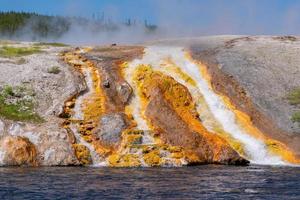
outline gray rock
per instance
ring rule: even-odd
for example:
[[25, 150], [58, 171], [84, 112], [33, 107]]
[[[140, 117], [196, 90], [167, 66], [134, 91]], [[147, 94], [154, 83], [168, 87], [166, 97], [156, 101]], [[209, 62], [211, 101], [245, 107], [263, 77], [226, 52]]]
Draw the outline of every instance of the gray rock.
[[[265, 114], [272, 119], [279, 128], [287, 132], [296, 134], [300, 132], [300, 127], [295, 125], [291, 119], [292, 114], [297, 110], [294, 106], [290, 105], [286, 98], [288, 93], [294, 89], [300, 86], [300, 42], [299, 37], [281, 37], [259, 36], [246, 37], [242, 36], [224, 37], [209, 37], [206, 41], [198, 39], [192, 45], [193, 51], [202, 52], [204, 51], [215, 59], [224, 73], [234, 78], [247, 92], [256, 106]], [[199, 60], [209, 61], [209, 56], [202, 56]], [[212, 45], [208, 44], [210, 41]]]
[[41, 163], [41, 165], [48, 166], [60, 166], [75, 165], [79, 165], [79, 163], [74, 153], [74, 151], [69, 142], [63, 141], [59, 141], [55, 142], [55, 141], [51, 143], [46, 143], [40, 146], [40, 149], [42, 152], [39, 159]]
[[[43, 166], [64, 165], [76, 165], [78, 162], [71, 144], [65, 131], [61, 126], [62, 120], [58, 118], [63, 109], [64, 102], [75, 94], [85, 89], [84, 78], [73, 68], [61, 61], [59, 54], [66, 48], [49, 47], [45, 48], [41, 47], [47, 53], [35, 54], [25, 56], [26, 62], [22, 64], [17, 64], [12, 62], [8, 63], [3, 63], [4, 58], [0, 58], [0, 71], [6, 73], [0, 73], [0, 87], [5, 85], [16, 86], [25, 86], [31, 89], [35, 93], [34, 100], [37, 106], [35, 111], [46, 121], [40, 124], [28, 123], [6, 122], [6, 130], [3, 131], [2, 123], [0, 121], [0, 137], [3, 132], [14, 137], [26, 137], [35, 146], [37, 154], [37, 160], [38, 164]], [[62, 70], [59, 74], [50, 78], [45, 72], [49, 67], [57, 66]], [[32, 43], [22, 43], [11, 45], [18, 47], [27, 47], [32, 46]], [[2, 155], [0, 150], [0, 157]]]
[[127, 103], [129, 100], [131, 96], [132, 92], [132, 87], [126, 82], [124, 82], [118, 86], [117, 89], [118, 94], [120, 98], [123, 103]]
[[121, 141], [121, 134], [123, 130], [127, 128], [128, 124], [128, 120], [126, 115], [122, 113], [111, 113], [113, 114], [108, 114], [101, 117], [99, 127], [96, 131], [96, 133], [104, 144], [111, 146], [113, 146], [117, 144]]
[[4, 133], [5, 126], [4, 121], [3, 123], [0, 119], [0, 135], [1, 137]]

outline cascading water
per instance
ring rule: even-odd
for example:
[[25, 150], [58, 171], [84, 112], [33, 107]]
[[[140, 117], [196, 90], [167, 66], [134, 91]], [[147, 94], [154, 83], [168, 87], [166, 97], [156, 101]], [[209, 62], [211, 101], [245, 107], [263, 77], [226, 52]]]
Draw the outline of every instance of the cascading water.
[[[123, 75], [126, 80], [131, 86], [133, 90], [133, 94], [130, 103], [125, 109], [125, 114], [132, 117], [136, 125], [122, 133], [122, 141], [119, 148], [108, 155], [107, 150], [101, 146], [101, 142], [94, 134], [95, 128], [99, 123], [99, 117], [105, 113], [105, 103], [106, 99], [101, 86], [101, 77], [99, 72], [92, 62], [82, 59], [78, 53], [71, 53], [66, 55], [66, 61], [80, 71], [84, 78], [87, 88], [85, 92], [75, 97], [71, 100], [65, 103], [65, 110], [68, 117], [65, 124], [66, 130], [71, 130], [76, 140], [74, 147], [77, 156], [81, 163], [86, 164], [90, 164], [91, 159], [94, 166], [180, 166], [188, 163], [183, 151], [176, 149], [163, 143], [161, 138], [156, 137], [156, 128], [144, 113], [148, 106], [148, 102], [143, 95], [145, 91], [141, 91], [140, 82], [134, 78], [139, 69], [144, 66], [152, 68], [155, 71], [173, 78], [179, 83], [185, 86], [189, 92], [194, 102], [193, 103], [200, 116], [202, 125], [209, 131], [205, 134], [216, 134], [227, 141], [226, 145], [230, 145], [234, 149], [253, 163], [258, 164], [287, 164], [288, 159], [277, 151], [272, 151], [268, 145], [272, 142], [266, 140], [251, 123], [241, 121], [241, 117], [227, 101], [223, 96], [217, 94], [213, 89], [210, 81], [205, 73], [206, 67], [193, 62], [187, 55], [183, 48], [176, 47], [151, 46], [146, 48], [143, 57], [132, 61], [128, 63], [124, 62], [120, 67]], [[205, 133], [200, 130], [199, 133]], [[88, 155], [84, 154], [88, 151]]]
[[[211, 88], [208, 83], [202, 75], [199, 66], [191, 61], [186, 57], [183, 49], [178, 47], [161, 47], [152, 46], [145, 49], [145, 53], [142, 59], [134, 60], [129, 66], [132, 70], [142, 64], [149, 65], [155, 69], [169, 74], [179, 82], [186, 85], [186, 82], [175, 75], [165, 70], [161, 65], [167, 59], [171, 59], [182, 71], [190, 76], [196, 83], [196, 87], [195, 91], [190, 91], [193, 97], [196, 97], [195, 93], [201, 93], [214, 118], [222, 127], [229, 134], [235, 139], [242, 143], [244, 147], [245, 155], [252, 163], [259, 164], [270, 164], [274, 165], [279, 164], [286, 164], [279, 156], [274, 155], [268, 151], [267, 147], [263, 141], [254, 137], [236, 122], [236, 117], [234, 112], [230, 110], [223, 101], [221, 97], [216, 94]], [[139, 125], [145, 127], [145, 122], [140, 115], [139, 108], [136, 112], [136, 118], [140, 121]], [[136, 99], [136, 105], [140, 105], [139, 99]]]

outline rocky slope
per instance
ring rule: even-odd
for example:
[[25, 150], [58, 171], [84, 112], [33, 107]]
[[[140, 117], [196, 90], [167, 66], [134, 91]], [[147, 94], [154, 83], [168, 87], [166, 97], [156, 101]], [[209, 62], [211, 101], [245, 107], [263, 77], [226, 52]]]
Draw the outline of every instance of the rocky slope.
[[251, 119], [254, 125], [268, 137], [278, 140], [286, 144], [299, 156], [300, 154], [300, 128], [298, 123], [291, 120], [293, 113], [297, 112], [298, 107], [289, 102], [287, 97], [290, 92], [300, 87], [300, 69], [299, 65], [300, 61], [299, 53], [300, 43], [299, 38], [286, 36], [287, 37], [238, 37], [225, 41], [222, 45], [209, 49], [202, 49], [194, 45], [191, 48], [193, 58], [199, 60], [208, 66], [208, 73], [212, 75], [214, 89], [220, 93], [229, 97], [232, 103], [240, 110], [246, 113]]
[[[4, 72], [0, 74], [0, 134], [0, 165], [85, 165], [122, 167], [153, 166], [178, 166], [196, 164], [226, 164], [245, 165], [249, 161], [260, 164], [299, 164], [299, 125], [291, 120], [292, 113], [297, 109], [297, 105], [290, 105], [285, 97], [289, 91], [300, 86], [298, 60], [299, 47], [298, 38], [284, 37], [255, 37], [223, 36], [153, 42], [139, 46], [112, 46], [75, 48], [52, 44], [15, 43], [9, 42], [2, 44], [2, 56], [0, 56], [0, 70]], [[34, 48], [34, 52], [24, 53], [24, 48]], [[10, 54], [3, 52], [10, 49]]]

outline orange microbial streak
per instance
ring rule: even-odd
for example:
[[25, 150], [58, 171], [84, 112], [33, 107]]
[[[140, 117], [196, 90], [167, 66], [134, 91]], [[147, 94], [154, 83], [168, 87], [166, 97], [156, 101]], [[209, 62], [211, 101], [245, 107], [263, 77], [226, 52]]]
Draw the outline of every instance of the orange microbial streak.
[[[93, 63], [82, 58], [79, 51], [74, 52], [66, 53], [65, 58], [66, 62], [70, 64], [82, 74], [85, 75], [86, 82], [88, 89], [88, 95], [84, 97], [80, 105], [83, 117], [83, 119], [80, 123], [78, 128], [82, 138], [87, 142], [92, 144], [96, 152], [100, 155], [104, 155], [111, 150], [105, 148], [101, 145], [99, 141], [97, 141], [93, 135], [93, 131], [97, 126], [99, 122], [99, 117], [105, 113], [105, 96], [102, 90], [101, 85], [101, 77], [99, 71]], [[82, 51], [88, 52], [91, 49], [87, 48]]]
[[[217, 134], [222, 138], [228, 142], [232, 148], [236, 150], [240, 155], [245, 156], [244, 148], [242, 143], [235, 139], [228, 133], [227, 133], [223, 130], [221, 125], [214, 119], [213, 115], [210, 111], [208, 106], [203, 96], [199, 93], [198, 95], [194, 96], [193, 97], [195, 102], [198, 106], [198, 110], [199, 116], [201, 116], [203, 121], [203, 125], [205, 122], [210, 128], [210, 132]], [[189, 89], [191, 94], [193, 93], [191, 92], [197, 90], [197, 84], [194, 79], [187, 74], [183, 71], [182, 71], [180, 67], [176, 65], [170, 57], [166, 59], [165, 59], [161, 66], [162, 67], [168, 71], [175, 73], [181, 79], [185, 81], [185, 86], [189, 85]], [[198, 126], [200, 120], [196, 119], [196, 122], [193, 118], [194, 123], [190, 121], [187, 123], [192, 125], [195, 124]], [[198, 131], [200, 131], [200, 128], [198, 128]], [[189, 118], [184, 118], [187, 119]]]
[[284, 160], [290, 163], [295, 164], [300, 164], [300, 159], [298, 159], [292, 151], [284, 144], [276, 140], [269, 138], [256, 127], [254, 126], [250, 116], [243, 112], [237, 109], [235, 105], [231, 102], [230, 98], [219, 93], [215, 91], [213, 87], [212, 86], [212, 81], [213, 81], [207, 69], [207, 66], [200, 62], [196, 61], [193, 60], [189, 54], [186, 54], [187, 58], [191, 60], [199, 66], [200, 72], [202, 77], [209, 83], [209, 87], [219, 96], [220, 96], [227, 108], [229, 109], [235, 114], [236, 118], [236, 122], [246, 133], [251, 135], [256, 138], [263, 141], [266, 145], [271, 153], [272, 153], [279, 156]]
[[91, 63], [87, 63], [87, 67], [88, 71], [87, 73], [90, 73], [91, 78], [92, 82], [91, 94], [85, 98], [82, 104], [82, 109], [84, 116], [84, 120], [93, 121], [97, 121], [102, 114], [105, 113], [105, 106], [104, 108], [105, 97], [102, 90], [101, 85], [101, 81], [100, 77], [99, 72]]
[[187, 88], [179, 83], [174, 79], [172, 77], [168, 76], [161, 72], [153, 70], [150, 65], [140, 65], [136, 70], [134, 78], [138, 86], [140, 93], [146, 104], [148, 103], [148, 98], [153, 88], [160, 88], [164, 96], [165, 100], [169, 102], [174, 110], [189, 127], [193, 130], [201, 135], [207, 139], [208, 144], [213, 145], [214, 156], [214, 160], [218, 160], [218, 151], [219, 153], [224, 146], [230, 145], [222, 138], [215, 134], [213, 134], [206, 129], [199, 120], [197, 116], [198, 115], [192, 98]]

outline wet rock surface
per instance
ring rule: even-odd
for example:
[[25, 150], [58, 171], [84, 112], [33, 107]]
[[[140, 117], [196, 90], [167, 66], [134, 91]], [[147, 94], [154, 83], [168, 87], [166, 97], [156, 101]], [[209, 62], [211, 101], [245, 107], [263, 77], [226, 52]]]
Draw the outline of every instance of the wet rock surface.
[[96, 66], [99, 71], [101, 75], [102, 82], [101, 86], [107, 99], [106, 106], [107, 112], [124, 112], [125, 105], [128, 103], [132, 94], [132, 89], [130, 85], [124, 79], [120, 70], [120, 65], [124, 62], [128, 62], [136, 58], [138, 58], [142, 55], [143, 47], [139, 46], [111, 46], [107, 47], [106, 46], [102, 47], [96, 47], [91, 51], [82, 55], [85, 58], [89, 60]]
[[300, 141], [300, 126], [291, 120], [291, 116], [298, 109], [287, 101], [287, 94], [294, 89], [300, 87], [300, 78], [299, 57], [300, 53], [299, 49], [300, 43], [298, 37], [248, 37], [223, 38], [210, 38], [219, 42], [216, 46], [206, 44], [204, 49], [202, 43], [207, 43], [202, 41], [192, 45], [191, 50], [193, 58], [199, 60], [208, 66], [208, 72], [212, 78], [212, 84], [215, 90], [229, 97], [236, 106], [250, 116], [254, 124], [268, 136], [281, 141], [286, 144], [300, 156], [300, 146], [298, 145]]
[[[18, 63], [9, 58], [0, 58], [0, 70], [7, 71], [7, 74], [0, 74], [0, 90], [6, 85], [17, 86], [27, 84], [32, 90], [35, 104], [32, 109], [43, 119], [40, 123], [26, 121], [18, 122], [0, 116], [0, 161], [4, 165], [52, 166], [57, 165], [88, 165], [122, 167], [157, 166], [176, 166], [213, 163], [218, 164], [247, 165], [249, 162], [234, 149], [244, 148], [237, 143], [229, 143], [226, 138], [214, 133], [200, 118], [199, 103], [192, 92], [195, 88], [186, 86], [187, 83], [197, 88], [197, 83], [168, 58], [162, 61], [152, 59], [160, 66], [155, 69], [150, 65], [138, 64], [134, 66], [143, 55], [144, 47], [134, 46], [118, 46], [86, 48], [70, 48], [44, 47], [42, 54], [25, 56], [26, 63]], [[289, 105], [285, 97], [288, 91], [299, 85], [298, 76], [298, 39], [287, 37], [253, 37], [220, 36], [172, 41], [162, 41], [152, 44], [184, 47], [191, 52], [191, 57], [206, 64], [212, 87], [219, 94], [228, 97], [237, 108], [250, 116], [250, 121], [268, 137], [278, 140], [286, 144], [296, 152], [300, 152], [299, 147], [298, 126], [289, 120], [291, 113], [295, 110], [295, 106]], [[268, 140], [267, 146], [272, 146], [273, 150], [281, 151], [284, 146], [272, 140]], [[166, 75], [164, 71], [156, 70], [172, 64], [173, 74]], [[13, 44], [19, 46], [31, 46], [31, 43]], [[52, 73], [50, 69], [59, 69], [59, 72]], [[17, 102], [12, 97], [8, 102]], [[285, 157], [292, 157], [289, 151]], [[179, 65], [188, 65], [185, 61]], [[171, 76], [177, 73], [177, 79]]]
[[36, 166], [37, 164], [37, 157], [36, 159], [37, 154], [35, 146], [26, 138], [25, 137], [13, 136], [6, 136], [2, 138], [1, 137], [0, 143], [1, 161], [1, 165], [16, 166]]
[[191, 130], [185, 122], [174, 111], [170, 105], [166, 102], [162, 96], [161, 92], [157, 91], [150, 100], [146, 110], [146, 115], [150, 120], [153, 124], [153, 125], [159, 129], [162, 140], [166, 143], [175, 146], [179, 146], [184, 148], [188, 155], [187, 157], [189, 164], [204, 164], [211, 163], [226, 164], [243, 165], [247, 165], [249, 162], [245, 159], [239, 156], [237, 152], [232, 149], [227, 143], [216, 136], [216, 138], [208, 138], [195, 131]]
[[141, 92], [149, 102], [145, 111], [145, 115], [149, 120], [152, 125], [157, 131], [164, 143], [174, 146], [182, 147], [186, 153], [186, 158], [189, 164], [205, 164], [209, 163], [230, 164], [240, 164], [244, 165], [248, 164], [248, 161], [240, 156], [226, 141], [213, 134], [208, 132], [201, 124], [189, 93], [187, 89], [182, 85], [176, 82], [175, 80], [160, 73], [153, 71], [148, 67], [143, 66], [137, 73], [136, 78], [141, 86]]
[[107, 114], [102, 116], [99, 121], [99, 127], [95, 132], [98, 136], [99, 138], [105, 145], [113, 147], [119, 144], [121, 140], [121, 134], [129, 125], [129, 121], [124, 113], [110, 113], [112, 114]]

